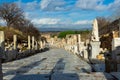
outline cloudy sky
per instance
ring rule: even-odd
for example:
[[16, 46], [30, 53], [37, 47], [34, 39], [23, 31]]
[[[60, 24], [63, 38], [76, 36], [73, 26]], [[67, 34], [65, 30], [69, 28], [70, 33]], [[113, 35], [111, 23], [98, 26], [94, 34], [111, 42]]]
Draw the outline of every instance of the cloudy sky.
[[[116, 9], [120, 8], [120, 0], [0, 0], [0, 3], [9, 2], [13, 2], [17, 3], [19, 7], [20, 7], [24, 10], [25, 14], [24, 14], [26, 18], [30, 19], [35, 26], [39, 28], [39, 27], [50, 28], [74, 28], [78, 29], [83, 28], [90, 28], [93, 20], [97, 17], [100, 16], [108, 17], [112, 15]], [[2, 25], [4, 21], [0, 20], [0, 22]]]

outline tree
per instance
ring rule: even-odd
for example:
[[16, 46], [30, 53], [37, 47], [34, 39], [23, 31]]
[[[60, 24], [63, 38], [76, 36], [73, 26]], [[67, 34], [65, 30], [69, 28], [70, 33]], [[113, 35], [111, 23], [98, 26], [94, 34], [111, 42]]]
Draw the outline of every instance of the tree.
[[32, 24], [30, 20], [25, 20], [24, 23], [23, 28], [19, 29], [27, 35], [34, 36], [37, 38], [35, 39], [39, 38], [40, 34], [39, 30], [33, 25], [33, 22]]
[[19, 25], [23, 22], [24, 16], [23, 15], [23, 11], [14, 3], [5, 3], [1, 5], [0, 6], [0, 18], [4, 19], [7, 23], [8, 28], [9, 27], [13, 26], [11, 27], [16, 27], [16, 24], [18, 26]]
[[109, 20], [104, 17], [97, 17], [99, 30], [100, 30], [107, 26], [110, 22]]
[[4, 19], [7, 23], [8, 28], [9, 27], [12, 27], [22, 32], [27, 36], [28, 35], [35, 36], [37, 40], [38, 36], [40, 36], [39, 30], [32, 24], [30, 20], [25, 19], [24, 15], [23, 14], [24, 12], [20, 9], [22, 8], [20, 8], [14, 3], [5, 3], [1, 5], [0, 8], [0, 18]]

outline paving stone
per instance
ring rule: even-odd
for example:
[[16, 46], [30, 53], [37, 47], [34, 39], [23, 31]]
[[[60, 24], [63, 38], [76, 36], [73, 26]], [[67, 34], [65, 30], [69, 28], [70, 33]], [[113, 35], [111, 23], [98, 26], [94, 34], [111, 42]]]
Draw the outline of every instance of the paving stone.
[[[88, 74], [86, 73], [91, 73], [91, 66], [86, 62], [76, 56], [72, 54], [71, 54], [63, 49], [51, 49], [48, 51], [44, 52], [31, 56], [27, 58], [22, 59], [11, 62], [1, 64], [3, 65], [4, 79], [9, 80], [51, 80], [49, 79], [54, 80], [88, 80], [92, 79], [94, 80], [96, 79], [94, 75], [96, 74]], [[99, 74], [102, 75], [104, 74]]]
[[111, 72], [110, 74], [112, 75], [119, 80], [120, 80], [120, 72]]

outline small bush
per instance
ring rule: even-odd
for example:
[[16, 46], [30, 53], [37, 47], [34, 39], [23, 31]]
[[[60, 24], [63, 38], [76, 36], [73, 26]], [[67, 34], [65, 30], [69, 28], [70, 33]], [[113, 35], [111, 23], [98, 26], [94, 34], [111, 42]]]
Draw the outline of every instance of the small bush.
[[62, 31], [64, 32], [60, 32], [58, 36], [58, 38], [65, 38], [67, 36], [65, 35], [71, 34], [75, 34], [75, 31]]

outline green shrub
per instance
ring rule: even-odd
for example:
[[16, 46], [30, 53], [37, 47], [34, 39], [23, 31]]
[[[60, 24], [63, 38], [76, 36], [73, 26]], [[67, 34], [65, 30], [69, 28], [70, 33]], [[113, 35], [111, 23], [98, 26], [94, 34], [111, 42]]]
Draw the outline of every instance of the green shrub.
[[62, 31], [64, 32], [60, 32], [58, 36], [58, 38], [65, 38], [67, 36], [65, 35], [71, 34], [75, 34], [75, 31]]
[[86, 35], [87, 35], [92, 31], [88, 30], [81, 30], [79, 31], [64, 31], [59, 33], [58, 38], [65, 38], [67, 36], [65, 35], [72, 34], [82, 34], [80, 35], [86, 37]]

